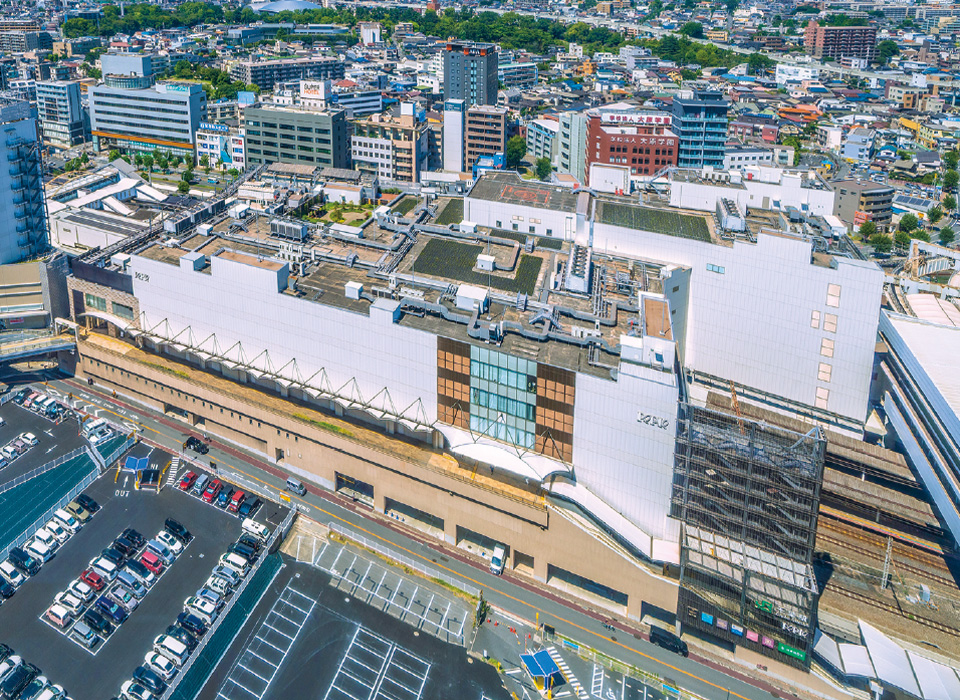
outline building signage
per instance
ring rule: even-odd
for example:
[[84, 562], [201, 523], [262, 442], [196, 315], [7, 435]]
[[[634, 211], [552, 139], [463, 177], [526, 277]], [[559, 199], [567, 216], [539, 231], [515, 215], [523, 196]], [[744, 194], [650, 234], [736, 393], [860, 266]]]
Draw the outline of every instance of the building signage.
[[200, 129], [227, 133], [229, 130], [228, 126], [221, 124], [212, 123], [206, 122], [200, 122]]
[[601, 119], [601, 123], [621, 123], [670, 125], [672, 122], [672, 116], [663, 114], [652, 114], [633, 112], [607, 112], [601, 111], [600, 115]]
[[146, 282], [149, 282], [149, 275], [144, 273], [139, 272], [135, 272], [135, 276], [134, 274], [135, 279]]
[[169, 84], [165, 84], [165, 90], [168, 92], [189, 92], [191, 88], [191, 85]]
[[644, 424], [664, 430], [669, 429], [670, 422], [668, 419], [655, 416], [650, 414], [646, 414], [641, 411], [637, 416], [637, 421]]
[[806, 656], [805, 652], [782, 643], [777, 643], [777, 650], [784, 654], [792, 657], [800, 661], [805, 661]]

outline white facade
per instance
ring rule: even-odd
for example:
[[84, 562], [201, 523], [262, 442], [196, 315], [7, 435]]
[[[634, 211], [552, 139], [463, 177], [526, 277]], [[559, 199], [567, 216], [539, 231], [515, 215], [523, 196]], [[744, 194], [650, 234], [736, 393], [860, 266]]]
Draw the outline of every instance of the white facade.
[[443, 170], [454, 172], [461, 172], [464, 167], [465, 148], [464, 141], [465, 119], [467, 106], [463, 100], [448, 100], [445, 104], [442, 137], [442, 156]]
[[196, 162], [200, 166], [200, 158], [207, 156], [210, 167], [235, 168], [241, 171], [245, 170], [245, 147], [243, 131], [229, 128], [223, 125], [202, 123], [196, 134], [197, 157]]
[[394, 155], [392, 140], [383, 138], [363, 137], [352, 135], [351, 140], [352, 157], [355, 162], [363, 162], [372, 164], [376, 166], [379, 177], [385, 179], [393, 179], [394, 175], [393, 159]]
[[776, 67], [775, 76], [776, 83], [781, 86], [789, 82], [800, 82], [808, 80], [819, 80], [820, 72], [819, 67], [794, 65], [782, 63], [778, 63]]
[[750, 166], [763, 165], [770, 166], [773, 162], [773, 151], [761, 148], [735, 148], [726, 150], [724, 157], [724, 170], [741, 170]]

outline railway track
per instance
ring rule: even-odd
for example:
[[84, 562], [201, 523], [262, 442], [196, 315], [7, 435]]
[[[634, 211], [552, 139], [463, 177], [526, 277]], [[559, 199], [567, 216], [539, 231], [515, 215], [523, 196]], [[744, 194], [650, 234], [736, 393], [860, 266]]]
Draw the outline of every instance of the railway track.
[[[909, 564], [894, 558], [894, 569], [903, 572], [910, 572], [927, 580], [955, 590], [958, 584], [951, 578], [933, 573], [928, 569]], [[817, 539], [834, 544], [844, 549], [859, 553], [864, 556], [872, 558], [881, 563], [884, 558], [884, 554], [840, 539], [825, 535], [821, 532], [817, 534]], [[941, 564], [940, 568], [948, 572]]]
[[841, 595], [865, 604], [908, 619], [929, 628], [960, 639], [960, 629], [946, 625], [914, 613], [906, 614], [896, 605], [880, 601], [842, 587], [838, 585], [832, 589]]

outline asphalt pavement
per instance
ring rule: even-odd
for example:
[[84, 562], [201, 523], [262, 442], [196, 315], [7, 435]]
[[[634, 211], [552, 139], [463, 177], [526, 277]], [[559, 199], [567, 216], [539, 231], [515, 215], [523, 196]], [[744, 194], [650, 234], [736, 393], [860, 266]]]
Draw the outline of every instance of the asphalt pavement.
[[[491, 575], [483, 562], [420, 533], [403, 530], [395, 522], [379, 518], [371, 509], [343, 499], [312, 484], [308, 484], [308, 493], [302, 498], [290, 496], [304, 515], [322, 523], [334, 522], [351, 527], [369, 537], [376, 538], [406, 555], [419, 558], [432, 566], [443, 569], [481, 588], [488, 602], [522, 619], [552, 625], [558, 633], [638, 668], [673, 680], [686, 690], [711, 700], [769, 700], [777, 695], [772, 687], [742, 676], [712, 660], [697, 657], [683, 658], [648, 642], [639, 630], [620, 622], [612, 633], [601, 626], [606, 616], [580, 607], [538, 582], [508, 574], [498, 577]], [[143, 426], [143, 439], [177, 452], [187, 435], [200, 435], [187, 424], [135, 403], [124, 395], [114, 398], [73, 378], [54, 380], [49, 384], [63, 394], [72, 393], [93, 413], [100, 412], [116, 421]], [[221, 475], [276, 499], [282, 491], [286, 474], [264, 455], [257, 454], [217, 438], [212, 438], [209, 455], [191, 455], [204, 464], [215, 462]]]

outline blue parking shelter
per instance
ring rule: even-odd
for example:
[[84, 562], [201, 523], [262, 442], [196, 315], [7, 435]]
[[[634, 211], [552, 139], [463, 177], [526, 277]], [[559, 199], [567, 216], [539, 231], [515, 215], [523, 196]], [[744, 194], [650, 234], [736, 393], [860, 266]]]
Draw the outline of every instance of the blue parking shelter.
[[532, 654], [521, 654], [520, 656], [523, 667], [533, 680], [538, 690], [549, 689], [563, 684], [565, 680], [556, 663], [550, 656], [548, 650], [541, 650]]

